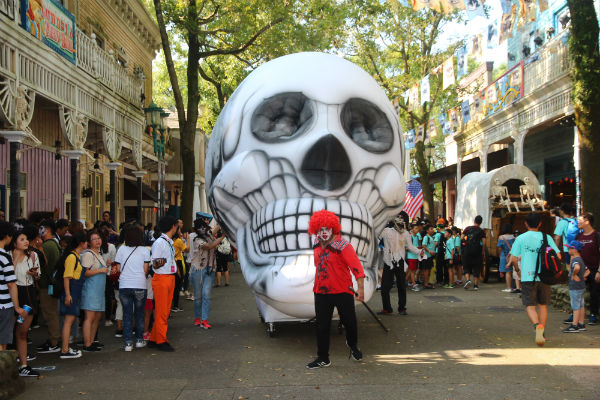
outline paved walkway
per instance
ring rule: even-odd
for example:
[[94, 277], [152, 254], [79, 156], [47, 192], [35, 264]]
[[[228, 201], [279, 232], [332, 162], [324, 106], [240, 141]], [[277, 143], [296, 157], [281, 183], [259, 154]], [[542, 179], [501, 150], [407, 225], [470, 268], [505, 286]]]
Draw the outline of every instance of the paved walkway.
[[[56, 354], [40, 355], [31, 366], [58, 365], [57, 370], [45, 373], [40, 380], [27, 380], [25, 392], [18, 399], [194, 399], [468, 399], [598, 399], [600, 387], [600, 326], [589, 327], [586, 333], [562, 334], [564, 312], [550, 312], [546, 347], [538, 348], [534, 342], [534, 332], [525, 315], [518, 296], [501, 292], [502, 284], [484, 284], [479, 292], [443, 289], [408, 293], [408, 316], [386, 316], [384, 322], [392, 330], [386, 334], [361, 305], [358, 309], [359, 344], [365, 355], [364, 363], [349, 361], [343, 338], [332, 325], [331, 368], [310, 371], [304, 365], [313, 359], [316, 352], [313, 324], [284, 324], [277, 327], [277, 337], [270, 338], [259, 320], [252, 295], [239, 272], [232, 275], [232, 286], [213, 290], [212, 329], [207, 331], [193, 326], [192, 302], [182, 300], [183, 311], [170, 321], [169, 337], [177, 352], [165, 353], [144, 349], [123, 353], [120, 339], [112, 338], [113, 328], [101, 328], [100, 338], [107, 346], [101, 353], [86, 353], [77, 360], [60, 360]], [[32, 332], [34, 344], [43, 338], [43, 327]], [[369, 304], [376, 311], [382, 306], [377, 293]]]

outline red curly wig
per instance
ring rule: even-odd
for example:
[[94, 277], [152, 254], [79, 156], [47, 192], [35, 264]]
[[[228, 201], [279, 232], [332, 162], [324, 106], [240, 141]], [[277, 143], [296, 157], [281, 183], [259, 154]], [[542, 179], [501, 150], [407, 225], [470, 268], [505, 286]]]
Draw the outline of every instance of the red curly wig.
[[339, 218], [332, 212], [324, 209], [319, 211], [314, 212], [310, 219], [309, 224], [309, 234], [317, 234], [322, 227], [331, 228], [333, 231], [334, 236], [339, 233], [341, 229]]

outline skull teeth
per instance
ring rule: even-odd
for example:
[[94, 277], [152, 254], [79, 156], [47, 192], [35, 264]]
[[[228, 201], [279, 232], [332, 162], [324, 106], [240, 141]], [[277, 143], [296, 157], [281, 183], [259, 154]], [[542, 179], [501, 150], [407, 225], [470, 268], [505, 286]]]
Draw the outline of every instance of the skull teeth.
[[372, 231], [372, 218], [365, 205], [340, 200], [316, 198], [302, 198], [300, 199], [281, 199], [268, 204], [255, 214], [251, 222], [251, 229], [259, 251], [264, 254], [310, 250], [312, 246], [311, 239], [308, 233], [308, 226], [311, 214], [318, 210], [327, 209], [335, 213], [339, 216], [342, 228], [342, 234], [347, 237], [359, 256], [366, 256], [369, 249], [367, 244], [371, 241]]

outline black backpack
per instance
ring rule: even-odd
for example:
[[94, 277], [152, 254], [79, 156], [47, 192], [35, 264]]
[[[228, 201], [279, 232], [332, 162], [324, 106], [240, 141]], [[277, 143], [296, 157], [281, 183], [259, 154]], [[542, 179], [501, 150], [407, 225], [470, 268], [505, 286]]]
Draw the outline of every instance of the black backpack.
[[80, 260], [75, 252], [71, 252], [60, 258], [56, 268], [52, 274], [51, 278], [50, 283], [53, 287], [53, 291], [52, 296], [56, 298], [60, 298], [64, 291], [64, 277], [65, 267], [64, 265], [67, 257], [71, 254], [75, 255], [76, 259], [76, 264], [75, 269], [77, 266], [77, 264], [80, 264]]
[[446, 239], [443, 234], [440, 237], [437, 247], [437, 255], [443, 257], [444, 257], [446, 248]]
[[567, 281], [568, 275], [562, 263], [554, 249], [548, 245], [547, 236], [544, 232], [543, 235], [542, 243], [538, 251], [538, 255], [534, 280], [539, 277], [540, 281], [545, 284], [552, 285]]
[[483, 229], [475, 227], [471, 227], [466, 230], [466, 235], [463, 231], [463, 242], [461, 243], [463, 248], [463, 254], [474, 255], [481, 254], [482, 250], [482, 246], [481, 241], [483, 237]]

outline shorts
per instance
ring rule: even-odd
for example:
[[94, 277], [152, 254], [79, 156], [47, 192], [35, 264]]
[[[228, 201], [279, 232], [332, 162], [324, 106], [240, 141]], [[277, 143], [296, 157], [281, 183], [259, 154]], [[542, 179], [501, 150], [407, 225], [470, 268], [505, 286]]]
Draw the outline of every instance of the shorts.
[[425, 259], [420, 262], [419, 269], [424, 270], [431, 270], [433, 267], [433, 258], [427, 258], [429, 259]]
[[408, 269], [411, 271], [416, 271], [418, 268], [418, 260], [416, 259], [408, 259], [406, 260], [408, 264]]
[[153, 310], [154, 308], [153, 299], [148, 299], [147, 297], [145, 304], [145, 310]]
[[475, 277], [479, 277], [481, 273], [483, 261], [481, 256], [477, 257], [464, 257], [463, 262], [463, 273], [472, 275]]
[[5, 345], [13, 343], [13, 333], [15, 321], [15, 311], [14, 307], [9, 307], [11, 308], [0, 309], [0, 345]]
[[38, 305], [36, 289], [34, 285], [25, 286], [21, 286], [17, 285], [18, 291], [19, 306], [28, 305], [33, 309], [29, 314], [33, 315], [38, 313]]
[[216, 252], [216, 263], [217, 265], [216, 272], [222, 272], [220, 273], [227, 272], [228, 270], [228, 264], [230, 257], [230, 255], [226, 254], [222, 254], [218, 252]]
[[527, 307], [530, 306], [542, 305], [546, 305], [550, 303], [551, 295], [551, 286], [540, 282], [521, 282], [522, 298], [522, 304]]
[[580, 289], [578, 290], [569, 290], [570, 297], [571, 307], [573, 311], [576, 311], [585, 307], [585, 303], [584, 296], [586, 290], [584, 289]]

